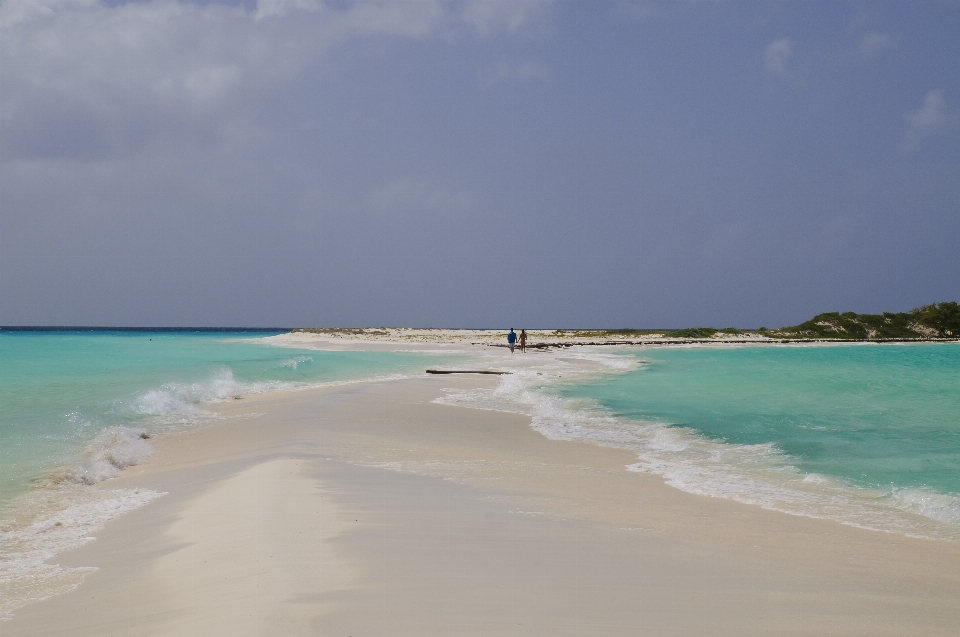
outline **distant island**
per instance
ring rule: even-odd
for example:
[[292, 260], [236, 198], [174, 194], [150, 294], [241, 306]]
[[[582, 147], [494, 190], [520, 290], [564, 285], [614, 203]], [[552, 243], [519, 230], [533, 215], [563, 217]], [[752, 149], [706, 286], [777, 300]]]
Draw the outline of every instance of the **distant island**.
[[[960, 305], [956, 302], [941, 302], [916, 308], [909, 312], [870, 314], [830, 312], [819, 314], [799, 325], [770, 329], [763, 327], [751, 329], [700, 327], [680, 329], [614, 329], [602, 330], [580, 329], [528, 329], [528, 349], [535, 349], [581, 345], [660, 345], [700, 342], [748, 343], [814, 341], [870, 341], [874, 342], [907, 341], [960, 340]], [[506, 330], [380, 327], [376, 328], [298, 328], [280, 340], [319, 339], [344, 343], [376, 341], [398, 343], [470, 344], [506, 347]]]
[[762, 327], [757, 330], [738, 330], [734, 328], [690, 328], [665, 332], [665, 336], [703, 339], [712, 338], [719, 334], [757, 334], [776, 339], [837, 340], [869, 341], [874, 340], [899, 340], [960, 339], [960, 305], [956, 302], [942, 302], [923, 306], [908, 312], [868, 314], [829, 312], [819, 314], [798, 325], [773, 329]]
[[960, 305], [956, 302], [942, 302], [916, 308], [909, 312], [874, 314], [839, 313], [835, 312], [820, 314], [807, 321], [796, 326], [780, 328], [770, 332], [773, 336], [793, 338], [863, 340], [951, 338], [960, 338]]

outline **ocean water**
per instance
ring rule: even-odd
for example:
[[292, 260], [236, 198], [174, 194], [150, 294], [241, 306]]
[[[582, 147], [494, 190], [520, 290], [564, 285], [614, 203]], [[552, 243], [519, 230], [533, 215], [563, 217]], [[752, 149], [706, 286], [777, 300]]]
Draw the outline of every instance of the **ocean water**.
[[793, 514], [821, 518], [870, 529], [948, 541], [960, 541], [960, 344], [659, 347], [587, 347], [514, 354], [493, 348], [484, 352], [343, 352], [278, 347], [259, 333], [107, 332], [0, 332], [0, 622], [21, 605], [75, 588], [90, 570], [46, 563], [58, 553], [90, 541], [105, 521], [164, 495], [149, 490], [112, 488], [109, 478], [148, 457], [153, 433], [205, 425], [217, 418], [210, 405], [240, 395], [421, 374], [426, 367], [477, 367], [509, 371], [494, 389], [450, 391], [436, 402], [528, 414], [533, 428], [552, 439], [575, 440], [632, 450], [637, 458], [625, 470], [658, 474], [670, 485], [692, 493], [735, 500]]
[[960, 343], [894, 345], [649, 347], [614, 350], [596, 348], [520, 357], [496, 390], [451, 393], [440, 402], [529, 414], [536, 429], [551, 438], [582, 440], [636, 451], [638, 460], [627, 469], [662, 475], [668, 484], [692, 493], [736, 500], [794, 514], [831, 519], [859, 527], [960, 542]]
[[803, 473], [825, 475], [865, 489], [923, 488], [942, 493], [960, 494], [960, 345], [927, 345], [682, 349], [642, 352], [642, 367], [600, 383], [564, 389], [564, 395], [591, 398], [618, 417], [639, 421], [653, 421], [685, 430], [710, 440], [739, 445], [773, 445]]
[[413, 352], [359, 352], [304, 350], [275, 346], [261, 339], [274, 333], [80, 331], [30, 332], [0, 331], [0, 621], [21, 604], [74, 588], [86, 573], [85, 569], [66, 569], [43, 562], [62, 551], [85, 543], [103, 522], [163, 495], [148, 491], [110, 488], [108, 480], [126, 467], [140, 463], [151, 453], [150, 437], [158, 432], [201, 426], [218, 418], [208, 407], [215, 402], [256, 393], [418, 374], [431, 365], [442, 364], [447, 357]]

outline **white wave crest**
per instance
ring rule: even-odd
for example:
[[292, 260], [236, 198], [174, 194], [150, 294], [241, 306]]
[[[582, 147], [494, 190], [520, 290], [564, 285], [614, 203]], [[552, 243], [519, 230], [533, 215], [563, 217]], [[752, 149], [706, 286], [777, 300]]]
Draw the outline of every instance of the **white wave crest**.
[[300, 364], [312, 362], [313, 358], [309, 356], [299, 356], [283, 361], [277, 365], [277, 367], [286, 368], [296, 371]]
[[[225, 367], [204, 380], [190, 383], [182, 382], [169, 382], [140, 394], [132, 399], [118, 404], [116, 412], [121, 419], [137, 422], [151, 430], [197, 424], [215, 418], [214, 414], [204, 409], [202, 405], [227, 400], [238, 396], [259, 394], [272, 391], [296, 389], [311, 386], [305, 383], [278, 380], [257, 382], [243, 382], [235, 379], [232, 370]], [[294, 368], [306, 360], [291, 359], [286, 366]]]
[[70, 568], [46, 562], [58, 554], [94, 540], [93, 534], [107, 521], [150, 502], [164, 494], [142, 489], [97, 490], [84, 488], [78, 485], [65, 484], [28, 494], [20, 504], [21, 513], [17, 518], [17, 524], [0, 525], [0, 621], [11, 618], [14, 610], [26, 604], [67, 592], [77, 587], [86, 575], [98, 569], [90, 567]]
[[434, 401], [439, 403], [524, 414], [531, 417], [531, 427], [552, 440], [578, 440], [637, 452], [637, 462], [628, 466], [627, 470], [661, 475], [666, 483], [689, 493], [724, 498], [800, 516], [830, 519], [849, 525], [927, 538], [960, 540], [960, 498], [918, 490], [881, 491], [856, 488], [833, 479], [799, 471], [774, 444], [740, 445], [707, 439], [686, 428], [655, 422], [641, 422], [612, 416], [594, 402], [556, 396], [555, 389], [566, 383], [583, 383], [594, 377], [631, 370], [644, 363], [635, 358], [601, 353], [586, 348], [578, 352], [547, 353], [529, 357], [499, 357], [499, 366], [511, 373], [502, 377], [496, 389], [453, 390]]
[[[218, 416], [202, 409], [202, 405], [242, 395], [257, 394], [277, 390], [293, 390], [405, 379], [407, 374], [387, 374], [361, 378], [309, 383], [278, 381], [247, 383], [237, 381], [229, 369], [223, 369], [204, 381], [193, 383], [171, 382], [116, 405], [114, 413], [123, 421], [144, 426], [111, 426], [103, 428], [88, 444], [73, 465], [47, 475], [38, 488], [19, 498], [7, 511], [8, 522], [0, 521], [0, 621], [8, 619], [16, 608], [72, 590], [95, 568], [68, 568], [45, 562], [55, 555], [93, 540], [92, 534], [106, 521], [142, 505], [163, 494], [143, 489], [108, 490], [89, 487], [116, 476], [127, 467], [139, 464], [152, 452], [149, 440], [153, 432], [200, 424]], [[70, 413], [68, 419], [82, 427], [93, 425], [78, 413]], [[307, 361], [296, 359], [296, 365]]]
[[139, 464], [153, 451], [147, 440], [149, 436], [144, 429], [138, 429], [121, 426], [114, 426], [106, 428], [89, 443], [82, 458], [67, 475], [71, 481], [90, 485], [117, 476], [124, 468]]
[[[246, 393], [257, 393], [264, 390], [258, 384], [237, 382], [231, 369], [222, 369], [206, 380], [192, 383], [172, 382], [166, 383], [157, 389], [150, 390], [136, 397], [127, 408], [135, 414], [145, 416], [172, 416], [193, 415], [199, 412], [198, 404], [206, 402], [213, 402]], [[278, 382], [271, 385], [281, 385]]]
[[915, 489], [894, 489], [891, 493], [890, 498], [896, 506], [908, 511], [933, 519], [948, 523], [960, 525], [960, 497], [936, 493], [923, 489], [913, 488]]

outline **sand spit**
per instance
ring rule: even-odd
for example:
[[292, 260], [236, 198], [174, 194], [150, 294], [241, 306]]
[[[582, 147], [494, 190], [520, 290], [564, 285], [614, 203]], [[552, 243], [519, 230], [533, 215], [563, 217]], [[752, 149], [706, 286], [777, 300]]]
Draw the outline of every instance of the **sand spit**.
[[[507, 329], [498, 330], [451, 329], [435, 328], [298, 328], [289, 333], [267, 338], [275, 343], [295, 347], [327, 349], [452, 349], [482, 346], [493, 347], [506, 347]], [[528, 330], [527, 348], [532, 350], [584, 346], [657, 346], [735, 344], [833, 344], [857, 342], [888, 343], [932, 342], [950, 342], [958, 339], [905, 339], [901, 338], [857, 340], [845, 339], [785, 338], [772, 332], [717, 332], [708, 338], [676, 337], [668, 331], [592, 330], [559, 330]]]
[[550, 440], [535, 432], [525, 416], [436, 404], [447, 391], [496, 387], [493, 376], [425, 376], [414, 379], [257, 396], [221, 405], [224, 415], [250, 415], [158, 438], [153, 456], [112, 481], [116, 487], [150, 488], [169, 495], [107, 524], [96, 541], [56, 558], [67, 567], [99, 567], [75, 591], [22, 608], [0, 628], [3, 635], [138, 636], [183, 635], [731, 635], [955, 635], [960, 621], [960, 545], [868, 531], [678, 491], [654, 475], [626, 472], [634, 453], [577, 442]]

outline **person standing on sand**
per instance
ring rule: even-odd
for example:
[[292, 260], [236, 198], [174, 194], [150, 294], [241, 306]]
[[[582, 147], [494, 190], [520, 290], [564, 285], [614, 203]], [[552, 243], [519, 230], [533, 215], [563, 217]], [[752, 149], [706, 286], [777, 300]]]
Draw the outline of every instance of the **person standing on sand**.
[[526, 333], [524, 329], [522, 329], [519, 338], [519, 346], [521, 352], [525, 352], [525, 349], [527, 337]]
[[517, 336], [512, 327], [510, 330], [507, 336], [508, 344], [511, 353], [514, 353], [515, 345]]

